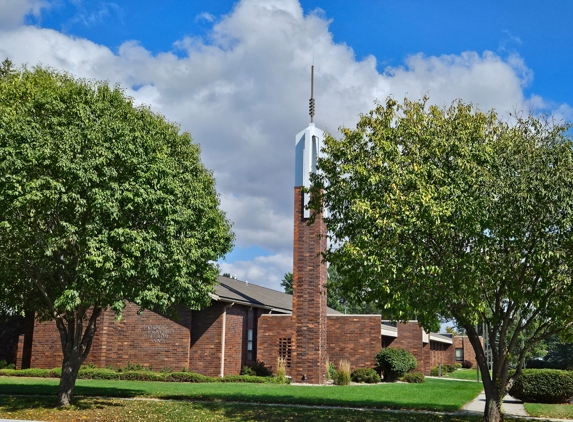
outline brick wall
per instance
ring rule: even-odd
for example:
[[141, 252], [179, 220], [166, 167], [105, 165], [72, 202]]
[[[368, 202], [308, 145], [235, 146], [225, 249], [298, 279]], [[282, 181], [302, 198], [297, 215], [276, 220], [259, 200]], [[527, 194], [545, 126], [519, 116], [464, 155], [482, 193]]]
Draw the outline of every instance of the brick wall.
[[[475, 352], [467, 336], [454, 336], [454, 347], [463, 349], [463, 360], [467, 360], [473, 363], [474, 368], [477, 364]], [[483, 339], [484, 338], [480, 337], [480, 342], [483, 348]], [[458, 363], [462, 363], [459, 360]]]
[[[293, 328], [293, 319], [291, 315], [270, 315], [261, 315], [258, 320], [257, 351], [257, 358], [265, 363], [274, 373], [276, 370], [276, 364], [279, 353], [280, 346], [283, 345], [283, 357], [288, 358], [288, 339], [291, 339], [292, 346]], [[286, 374], [291, 376], [292, 368], [293, 367], [287, 363]], [[292, 347], [291, 349], [291, 360], [292, 358]]]
[[[173, 321], [158, 313], [148, 310], [139, 315], [137, 305], [128, 302], [123, 312], [123, 317], [121, 321], [117, 321], [113, 312], [109, 311], [104, 312], [98, 320], [97, 329], [90, 353], [84, 363], [93, 363], [101, 367], [110, 365], [114, 367], [125, 366], [128, 362], [141, 363], [145, 366], [160, 369], [164, 367], [180, 370], [188, 365], [189, 331], [191, 312], [182, 307], [178, 311], [178, 321]], [[46, 368], [60, 367], [63, 357], [59, 335], [55, 322], [51, 321], [39, 323], [35, 321], [30, 363], [31, 367]]]
[[328, 358], [337, 368], [341, 359], [347, 359], [351, 365], [351, 370], [361, 367], [367, 367], [374, 368], [376, 365], [375, 357], [381, 347], [381, 320], [380, 316], [364, 315], [329, 315], [327, 318], [327, 350]]
[[444, 364], [455, 365], [455, 349], [453, 344], [442, 343], [440, 342], [430, 341], [430, 368], [436, 367], [439, 363]]
[[398, 336], [392, 343], [392, 347], [405, 349], [411, 352], [418, 362], [418, 369], [426, 374], [429, 374], [429, 370], [427, 370], [426, 358], [428, 357], [428, 350], [425, 349], [422, 335], [423, 331], [417, 321], [410, 321], [406, 323], [398, 323]]
[[227, 309], [226, 324], [225, 355], [225, 364], [224, 371], [225, 375], [236, 375], [240, 374], [241, 368], [246, 362], [246, 346], [247, 324], [247, 318], [248, 308], [241, 306], [236, 305]]
[[327, 337], [326, 308], [326, 291], [327, 273], [326, 264], [322, 263], [321, 252], [326, 249], [326, 240], [327, 230], [321, 215], [317, 216], [313, 224], [309, 226], [303, 214], [303, 194], [300, 187], [294, 187], [294, 234], [293, 257], [293, 322], [294, 326], [292, 368], [292, 376], [294, 381], [320, 385], [326, 381], [325, 365], [326, 361], [326, 341]]

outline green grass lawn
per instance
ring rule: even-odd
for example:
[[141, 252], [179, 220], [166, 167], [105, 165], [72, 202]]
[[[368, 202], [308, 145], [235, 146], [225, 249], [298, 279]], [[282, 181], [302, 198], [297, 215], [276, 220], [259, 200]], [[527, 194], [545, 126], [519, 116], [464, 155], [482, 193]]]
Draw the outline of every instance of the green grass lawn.
[[[449, 373], [445, 376], [448, 378], [458, 379], [465, 380], [475, 381], [477, 380], [476, 375], [476, 370], [477, 369], [474, 368], [470, 369], [459, 369], [452, 373]], [[480, 375], [480, 384], [481, 382], [481, 373]]]
[[[448, 411], [455, 411], [477, 396], [482, 389], [481, 384], [434, 379], [429, 379], [423, 384], [411, 384], [401, 383], [348, 386], [308, 386], [234, 383], [176, 383], [136, 381], [78, 380], [76, 386], [76, 395], [87, 396], [127, 397], [149, 397], [186, 400], [224, 401], [290, 404], [337, 406]], [[25, 394], [56, 395], [58, 379], [23, 378], [0, 377], [0, 394]]]
[[528, 403], [524, 404], [526, 410], [531, 416], [538, 417], [543, 417], [561, 419], [573, 419], [573, 404], [550, 404]]

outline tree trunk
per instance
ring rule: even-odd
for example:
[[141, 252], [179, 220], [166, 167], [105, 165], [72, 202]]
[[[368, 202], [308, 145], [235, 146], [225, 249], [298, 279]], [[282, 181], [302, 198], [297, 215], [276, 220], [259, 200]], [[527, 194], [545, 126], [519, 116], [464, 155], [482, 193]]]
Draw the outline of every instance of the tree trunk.
[[494, 355], [494, 366], [493, 377], [490, 375], [485, 352], [481, 343], [478, 332], [473, 325], [466, 325], [464, 328], [473, 347], [476, 357], [477, 364], [480, 370], [486, 398], [484, 413], [484, 422], [499, 422], [503, 420], [503, 414], [501, 413], [502, 393], [504, 386], [500, 385], [501, 381], [499, 374], [495, 369], [497, 366], [495, 361], [496, 357]]
[[[486, 400], [484, 414], [484, 422], [498, 422], [503, 421], [503, 415], [501, 412], [501, 401], [499, 398], [499, 393], [496, 388], [488, 388], [484, 386], [484, 388], [486, 395]], [[493, 391], [487, 391], [489, 390], [495, 390]]]
[[93, 308], [85, 332], [83, 329], [83, 321], [86, 312], [80, 309], [76, 311], [75, 315], [68, 320], [66, 325], [62, 319], [56, 319], [56, 323], [60, 332], [60, 337], [63, 354], [62, 370], [57, 400], [57, 407], [66, 407], [73, 403], [75, 386], [77, 375], [82, 364], [85, 360], [89, 353], [97, 327], [96, 323], [103, 310], [99, 307]]
[[73, 403], [74, 395], [74, 391], [77, 375], [81, 365], [81, 362], [77, 355], [74, 353], [67, 359], [65, 359], [62, 365], [62, 369], [57, 400], [57, 407], [67, 407]]

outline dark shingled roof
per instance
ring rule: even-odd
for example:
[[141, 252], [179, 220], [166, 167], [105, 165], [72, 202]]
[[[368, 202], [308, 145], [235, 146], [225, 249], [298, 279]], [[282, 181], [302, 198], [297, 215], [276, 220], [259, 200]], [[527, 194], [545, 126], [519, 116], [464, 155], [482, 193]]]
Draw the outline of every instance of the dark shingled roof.
[[[242, 303], [256, 307], [263, 308], [282, 313], [292, 313], [292, 295], [281, 292], [254, 284], [224, 276], [219, 276], [216, 288], [216, 299], [226, 302], [231, 302]], [[327, 314], [342, 314], [331, 308], [327, 308]]]

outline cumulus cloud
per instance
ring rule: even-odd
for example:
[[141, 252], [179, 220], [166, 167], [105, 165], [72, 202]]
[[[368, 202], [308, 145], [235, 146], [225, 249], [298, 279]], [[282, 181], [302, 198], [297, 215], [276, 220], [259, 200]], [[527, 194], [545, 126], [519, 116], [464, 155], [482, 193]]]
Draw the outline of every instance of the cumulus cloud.
[[42, 9], [48, 7], [48, 4], [42, 0], [2, 0], [0, 3], [0, 29], [12, 29], [22, 24], [27, 15], [31, 15], [38, 17], [40, 14]]
[[[292, 271], [292, 255], [277, 254], [272, 256], [258, 257], [251, 261], [236, 261], [232, 263], [222, 262], [221, 267], [222, 273], [228, 273], [244, 281], [254, 282], [257, 284], [262, 284], [270, 288], [281, 291], [283, 290], [280, 284], [285, 273]], [[264, 279], [264, 283], [259, 282]]]
[[[325, 12], [319, 11], [305, 15], [297, 0], [241, 0], [229, 14], [216, 21], [205, 38], [184, 38], [174, 41], [173, 48], [182, 54], [167, 52], [154, 55], [143, 46], [133, 41], [125, 42], [116, 52], [88, 40], [71, 37], [53, 30], [24, 26], [0, 29], [0, 60], [7, 56], [16, 63], [43, 64], [70, 71], [79, 76], [119, 82], [139, 102], [146, 103], [169, 119], [180, 123], [202, 147], [202, 157], [207, 167], [214, 169], [223, 208], [234, 222], [238, 245], [247, 248], [255, 244], [269, 252], [270, 256], [256, 258], [252, 261], [224, 262], [221, 268], [248, 280], [276, 288], [285, 271], [292, 270], [292, 223], [294, 168], [294, 136], [308, 124], [308, 108], [310, 65], [314, 59], [315, 67], [316, 125], [335, 134], [339, 125], [354, 126], [360, 113], [372, 109], [374, 100], [384, 100], [387, 96], [419, 98], [428, 92], [431, 102], [443, 105], [459, 98], [472, 102], [484, 109], [495, 108], [501, 113], [534, 107], [545, 102], [537, 97], [534, 105], [522, 92], [533, 76], [521, 58], [515, 54], [504, 58], [491, 52], [464, 52], [458, 55], [426, 56], [422, 53], [406, 57], [401, 66], [386, 68], [381, 74], [377, 69], [376, 57], [370, 56], [358, 61], [349, 45], [334, 43]], [[570, 114], [570, 106], [564, 105], [558, 111], [564, 115]], [[32, 0], [21, 1], [17, 4], [40, 4]]]

